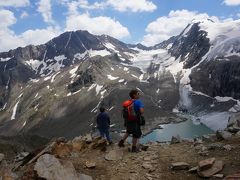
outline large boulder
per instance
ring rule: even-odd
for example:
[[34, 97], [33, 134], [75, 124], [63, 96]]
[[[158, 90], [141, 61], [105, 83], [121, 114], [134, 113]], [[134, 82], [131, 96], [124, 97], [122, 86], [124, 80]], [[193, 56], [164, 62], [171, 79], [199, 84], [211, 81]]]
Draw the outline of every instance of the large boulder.
[[38, 159], [34, 167], [34, 170], [36, 170], [39, 177], [45, 178], [49, 180], [64, 180], [68, 179], [75, 180], [81, 180], [81, 176], [77, 174], [77, 173], [72, 163], [68, 161], [63, 161], [58, 159], [52, 155], [48, 154], [44, 154]]
[[240, 131], [240, 113], [237, 113], [233, 115], [229, 118], [228, 124], [226, 130], [232, 133], [238, 133], [236, 132]]
[[204, 178], [208, 178], [219, 172], [223, 169], [224, 164], [223, 161], [219, 160], [216, 160], [213, 165], [209, 168], [205, 170], [202, 170], [198, 169], [198, 174], [199, 176]]
[[227, 131], [218, 131], [217, 130], [216, 135], [219, 140], [226, 140], [232, 137], [232, 133], [231, 133]]

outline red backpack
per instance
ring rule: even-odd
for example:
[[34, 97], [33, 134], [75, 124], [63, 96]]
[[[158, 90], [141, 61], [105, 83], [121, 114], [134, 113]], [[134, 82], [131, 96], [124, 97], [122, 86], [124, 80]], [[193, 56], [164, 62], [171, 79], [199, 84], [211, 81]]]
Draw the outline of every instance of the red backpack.
[[123, 118], [130, 121], [136, 121], [137, 119], [137, 115], [134, 109], [134, 100], [130, 99], [132, 100], [127, 100], [122, 103], [123, 109]]

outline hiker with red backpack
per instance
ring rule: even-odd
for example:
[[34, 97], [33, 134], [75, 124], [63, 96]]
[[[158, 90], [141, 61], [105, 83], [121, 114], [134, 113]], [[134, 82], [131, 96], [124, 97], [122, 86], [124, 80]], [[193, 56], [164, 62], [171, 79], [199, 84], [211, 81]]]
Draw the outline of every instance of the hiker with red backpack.
[[131, 100], [128, 100], [123, 103], [123, 112], [124, 124], [126, 128], [126, 132], [125, 134], [119, 142], [118, 145], [120, 147], [124, 147], [124, 143], [130, 134], [132, 134], [133, 139], [132, 140], [132, 145], [131, 152], [138, 152], [137, 145], [138, 141], [142, 134], [141, 129], [141, 125], [145, 125], [145, 121], [142, 115], [143, 115], [144, 111], [144, 107], [143, 103], [139, 100], [140, 96], [139, 91], [135, 89], [130, 91], [129, 95], [131, 98]]

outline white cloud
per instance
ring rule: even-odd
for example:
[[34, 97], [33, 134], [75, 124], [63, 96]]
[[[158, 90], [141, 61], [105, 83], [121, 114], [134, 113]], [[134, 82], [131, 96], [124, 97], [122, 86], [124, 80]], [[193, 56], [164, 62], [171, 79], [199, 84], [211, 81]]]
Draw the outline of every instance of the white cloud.
[[89, 3], [88, 0], [78, 0], [72, 1], [74, 0], [57, 0], [61, 3], [68, 6], [71, 11], [69, 12], [76, 12], [78, 8], [81, 8], [87, 10], [99, 9], [103, 9], [109, 7], [121, 12], [152, 12], [157, 9], [157, 7], [152, 1], [146, 0], [107, 0], [99, 2], [98, 1], [92, 4]]
[[0, 8], [1, 6], [4, 7], [24, 7], [30, 5], [30, 4], [29, 0], [0, 0]]
[[19, 36], [20, 39], [23, 40], [25, 46], [26, 45], [30, 44], [35, 45], [37, 45], [45, 43], [55, 37], [61, 34], [62, 33], [59, 29], [55, 27], [50, 26], [44, 29], [37, 29], [31, 30], [31, 29], [26, 31], [20, 35]]
[[3, 9], [1, 10], [0, 11], [0, 17], [1, 21], [0, 25], [0, 29], [5, 29], [12, 25], [16, 23], [17, 20], [16, 19], [13, 12], [12, 12], [8, 10]]
[[154, 45], [168, 39], [169, 38], [173, 36], [177, 35], [193, 20], [204, 19], [209, 18], [215, 21], [218, 21], [218, 18], [214, 16], [210, 17], [208, 14], [204, 13], [198, 13], [194, 11], [182, 10], [178, 10], [174, 11], [170, 11], [169, 15], [160, 17], [156, 20], [150, 23], [145, 30], [147, 33], [144, 37], [143, 41], [142, 43], [146, 45]]
[[129, 36], [130, 34], [127, 28], [123, 26], [120, 22], [110, 18], [110, 17], [101, 16], [97, 17], [90, 17], [90, 15], [86, 13], [85, 14], [71, 15], [68, 18], [67, 16], [66, 25], [66, 30], [86, 30], [93, 34], [99, 35], [106, 34], [112, 36], [116, 38], [121, 38]]
[[52, 11], [51, 4], [51, 0], [40, 0], [38, 4], [38, 10], [37, 8], [38, 12], [40, 12], [41, 13], [43, 18], [46, 23], [49, 23], [54, 24], [54, 21], [52, 17]]
[[10, 29], [11, 25], [16, 24], [17, 20], [12, 12], [8, 10], [2, 10], [4, 9], [0, 10], [0, 18], [2, 22], [0, 24], [0, 52], [5, 51], [16, 48], [20, 46], [25, 46], [31, 44], [36, 45], [44, 43], [61, 33], [59, 29], [57, 28], [52, 27], [48, 27], [44, 29], [27, 30], [27, 31], [19, 35], [16, 35], [15, 32]]
[[23, 19], [29, 16], [29, 14], [25, 11], [24, 10], [20, 16], [21, 19]]
[[240, 5], [240, 0], [224, 0], [224, 4], [228, 6], [236, 6]]
[[132, 12], [142, 12], [146, 11], [147, 12], [151, 12], [157, 9], [157, 7], [152, 1], [144, 0], [107, 0], [106, 4], [121, 12], [131, 11]]

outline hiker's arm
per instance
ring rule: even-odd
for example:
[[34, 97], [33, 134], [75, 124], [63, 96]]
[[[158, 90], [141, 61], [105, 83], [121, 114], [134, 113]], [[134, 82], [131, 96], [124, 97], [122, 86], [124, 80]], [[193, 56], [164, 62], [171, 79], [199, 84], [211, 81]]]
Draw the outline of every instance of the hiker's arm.
[[144, 108], [140, 108], [140, 110], [141, 116], [144, 112]]

